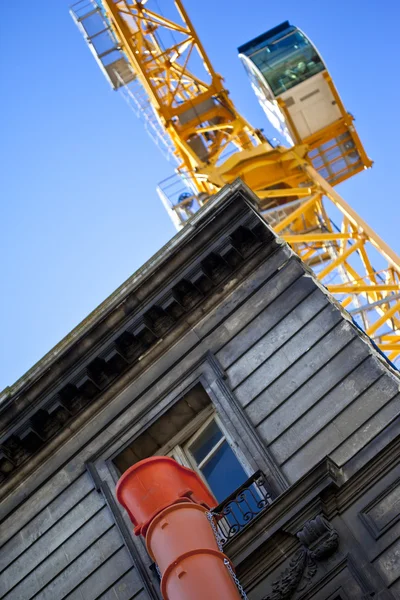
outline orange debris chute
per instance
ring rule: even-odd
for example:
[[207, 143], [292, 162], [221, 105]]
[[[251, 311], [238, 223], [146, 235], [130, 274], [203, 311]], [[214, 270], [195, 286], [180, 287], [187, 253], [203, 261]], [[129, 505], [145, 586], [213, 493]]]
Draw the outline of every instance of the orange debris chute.
[[168, 457], [153, 457], [139, 462], [126, 471], [117, 484], [117, 499], [127, 511], [134, 526], [135, 534], [145, 537], [148, 552], [157, 564], [161, 574], [161, 590], [164, 600], [237, 600], [241, 597], [226, 565], [227, 557], [219, 548], [207, 515], [210, 509], [218, 503], [197, 474]]

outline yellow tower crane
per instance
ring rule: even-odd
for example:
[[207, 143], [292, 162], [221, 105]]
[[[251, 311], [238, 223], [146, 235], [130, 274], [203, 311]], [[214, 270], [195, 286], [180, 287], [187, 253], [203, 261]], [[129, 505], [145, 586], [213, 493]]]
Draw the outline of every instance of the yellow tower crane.
[[162, 15], [157, 0], [82, 0], [72, 6], [71, 13], [103, 72], [113, 88], [121, 90], [161, 149], [176, 161], [175, 174], [159, 185], [158, 192], [171, 217], [178, 228], [219, 189], [239, 177], [257, 194], [263, 217], [315, 272], [321, 281], [393, 362], [400, 357], [400, 258], [356, 213], [333, 187], [371, 165], [354, 127], [352, 115], [347, 112], [320, 55], [302, 31], [286, 22], [270, 30], [239, 48], [239, 55], [249, 76], [254, 90], [269, 119], [287, 141], [287, 146], [272, 143], [266, 139], [261, 130], [253, 128], [238, 112], [224, 87], [222, 77], [216, 73], [180, 0], [163, 1]]

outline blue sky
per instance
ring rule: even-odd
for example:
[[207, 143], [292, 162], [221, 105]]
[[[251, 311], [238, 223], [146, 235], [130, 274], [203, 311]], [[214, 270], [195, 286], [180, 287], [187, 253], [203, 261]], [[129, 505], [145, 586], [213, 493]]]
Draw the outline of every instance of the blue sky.
[[[2, 342], [0, 352], [0, 390], [13, 383], [167, 241], [175, 231], [154, 190], [158, 182], [172, 174], [172, 165], [166, 162], [121, 97], [110, 89], [68, 13], [68, 3], [61, 0], [43, 0], [39, 3], [23, 2], [17, 12], [10, 1], [3, 6], [0, 28], [1, 75], [0, 116], [1, 137], [0, 154], [1, 175], [0, 182], [2, 232], [0, 242], [2, 292], [0, 302]], [[236, 47], [286, 19], [304, 30], [320, 50], [348, 110], [356, 116], [356, 126], [370, 156], [375, 162], [373, 169], [340, 186], [340, 192], [392, 247], [399, 252], [399, 194], [391, 191], [391, 179], [397, 193], [399, 124], [397, 107], [400, 89], [398, 37], [399, 5], [394, 1], [338, 0], [334, 3], [288, 1], [276, 3], [257, 0], [244, 4], [236, 0], [186, 0], [185, 5], [217, 71], [223, 74], [235, 104], [253, 124], [272, 134], [237, 57]]]

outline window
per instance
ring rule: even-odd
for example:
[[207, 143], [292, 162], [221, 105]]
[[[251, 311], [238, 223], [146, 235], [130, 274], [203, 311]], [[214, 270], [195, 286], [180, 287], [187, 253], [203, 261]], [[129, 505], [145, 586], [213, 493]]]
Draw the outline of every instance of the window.
[[219, 503], [224, 500], [247, 480], [249, 475], [233, 450], [228, 436], [218, 416], [213, 414], [190, 438], [175, 446], [169, 454], [181, 464], [195, 470], [207, 484]]
[[233, 444], [227, 428], [216, 413], [215, 409], [202, 385], [197, 384], [177, 402], [150, 424], [136, 439], [112, 459], [120, 475], [136, 462], [152, 456], [161, 455], [173, 457], [179, 463], [196, 471], [211, 490], [219, 504], [245, 482], [255, 469], [250, 466], [237, 444]]
[[168, 455], [175, 446], [195, 433], [202, 426], [209, 415], [214, 411], [208, 395], [201, 384], [197, 384], [186, 394], [169, 408], [166, 412], [160, 415], [145, 428], [142, 433], [113, 457], [113, 461], [119, 476], [136, 462], [158, 454]]
[[223, 424], [214, 412], [198, 429], [193, 435], [175, 446], [169, 453], [177, 462], [194, 470], [200, 475], [216, 498], [219, 505], [218, 511], [222, 519], [218, 520], [217, 527], [221, 543], [224, 545], [238, 533], [271, 502], [271, 497], [267, 488], [265, 478], [261, 471], [254, 473], [250, 478], [244, 466], [244, 459], [240, 460], [232, 448], [232, 444], [227, 433], [224, 429]]
[[308, 39], [299, 31], [290, 26], [285, 34], [285, 32], [277, 39], [265, 43], [263, 47], [259, 48], [252, 54], [248, 54], [251, 59], [261, 72], [269, 84], [275, 96], [277, 96], [325, 69], [325, 67], [319, 55]]
[[259, 469], [252, 454], [248, 454], [237, 429], [233, 429], [229, 417], [220, 405], [221, 414], [216, 413], [216, 408], [201, 383], [197, 383], [165, 411], [149, 422], [139, 435], [121, 449], [112, 459], [117, 477], [134, 464], [146, 458], [159, 455], [172, 457], [179, 463], [197, 472], [215, 497], [218, 505], [215, 510], [221, 515], [217, 525], [222, 543], [225, 544], [244, 528], [254, 518], [271, 503], [271, 494], [270, 485], [262, 470]]

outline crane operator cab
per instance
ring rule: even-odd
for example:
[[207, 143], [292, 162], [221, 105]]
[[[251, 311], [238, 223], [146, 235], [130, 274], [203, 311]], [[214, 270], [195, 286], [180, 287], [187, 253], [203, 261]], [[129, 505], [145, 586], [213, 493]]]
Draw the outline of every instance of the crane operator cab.
[[306, 143], [310, 149], [309, 156], [321, 175], [332, 183], [338, 183], [371, 164], [352, 125], [353, 118], [345, 109], [319, 53], [307, 37], [296, 27], [287, 21], [239, 47], [239, 56], [248, 74], [257, 97], [269, 120], [290, 145]]

